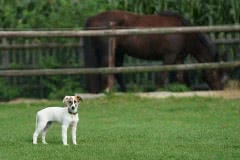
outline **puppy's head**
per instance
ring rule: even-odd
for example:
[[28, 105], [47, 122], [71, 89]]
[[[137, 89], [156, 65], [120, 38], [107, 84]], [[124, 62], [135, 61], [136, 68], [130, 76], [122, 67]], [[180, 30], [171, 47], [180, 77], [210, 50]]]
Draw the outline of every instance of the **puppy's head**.
[[68, 107], [69, 112], [73, 113], [77, 113], [78, 107], [81, 100], [82, 102], [82, 98], [81, 97], [77, 95], [78, 96], [65, 96], [63, 100], [64, 105], [67, 107]]

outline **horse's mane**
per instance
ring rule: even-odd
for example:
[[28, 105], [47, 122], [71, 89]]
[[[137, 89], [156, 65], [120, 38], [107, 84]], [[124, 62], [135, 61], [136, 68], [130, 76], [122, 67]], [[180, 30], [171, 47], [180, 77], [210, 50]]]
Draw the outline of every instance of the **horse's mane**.
[[[208, 49], [211, 54], [217, 54], [215, 48], [215, 47], [210, 40], [206, 35], [206, 34], [198, 32], [197, 35], [201, 43], [205, 45]], [[159, 12], [158, 15], [165, 16], [172, 16], [176, 17], [176, 18], [181, 20], [184, 26], [192, 26], [191, 22], [181, 15], [175, 12], [169, 11], [161, 11], [163, 12]], [[217, 56], [219, 55], [214, 55]]]
[[181, 20], [182, 21], [184, 26], [191, 26], [191, 22], [185, 18], [181, 15], [175, 12], [169, 11], [162, 11], [158, 13], [158, 15], [165, 16], [171, 16], [176, 17], [176, 18]]

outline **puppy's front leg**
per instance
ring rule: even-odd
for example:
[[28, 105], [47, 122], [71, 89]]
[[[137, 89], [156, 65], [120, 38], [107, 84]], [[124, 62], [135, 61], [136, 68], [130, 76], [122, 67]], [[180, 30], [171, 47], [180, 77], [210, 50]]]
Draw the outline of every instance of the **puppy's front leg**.
[[67, 142], [67, 133], [68, 125], [64, 124], [62, 126], [62, 139], [63, 145], [68, 145]]
[[76, 124], [75, 122], [72, 126], [72, 141], [74, 145], [77, 145], [76, 138], [77, 122]]

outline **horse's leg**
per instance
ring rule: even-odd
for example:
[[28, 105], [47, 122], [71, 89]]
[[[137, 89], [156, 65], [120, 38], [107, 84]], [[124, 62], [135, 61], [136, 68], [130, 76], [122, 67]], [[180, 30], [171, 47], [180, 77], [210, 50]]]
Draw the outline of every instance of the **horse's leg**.
[[[123, 66], [124, 58], [124, 53], [118, 50], [116, 52], [116, 56], [115, 61], [116, 67], [121, 67]], [[115, 74], [115, 76], [120, 88], [120, 91], [125, 92], [126, 92], [126, 87], [124, 82], [123, 75], [122, 73], [118, 73], [120, 74]]]
[[[106, 91], [108, 92], [110, 88], [108, 81], [109, 79], [109, 75], [107, 74], [102, 74], [101, 77], [101, 82], [100, 80], [101, 85], [101, 89], [102, 91]], [[102, 52], [102, 54], [100, 60], [100, 67], [109, 67], [109, 63], [108, 59], [109, 61], [108, 53], [106, 52]]]
[[162, 87], [166, 86], [169, 82], [168, 75], [169, 75], [168, 72], [163, 71], [163, 73], [162, 71], [159, 75], [158, 73], [157, 79], [159, 79], [159, 86]]
[[[177, 71], [176, 74], [176, 81], [181, 84], [187, 84], [185, 85], [190, 86], [190, 80], [189, 82], [188, 72], [186, 71]], [[177, 64], [184, 64], [184, 60], [187, 58], [187, 54], [185, 53], [187, 53], [185, 50], [180, 52], [180, 56], [177, 58], [176, 63]]]
[[[184, 84], [185, 80], [184, 82], [184, 71], [177, 71], [176, 74], [176, 79], [177, 83]], [[176, 64], [183, 64], [184, 63], [182, 59], [181, 61], [180, 59], [176, 61]]]
[[[175, 63], [176, 61], [176, 54], [173, 54], [176, 52], [169, 52], [169, 53], [165, 55], [163, 61], [163, 65], [170, 65]], [[160, 86], [165, 86], [169, 83], [169, 79], [168, 78], [169, 72], [165, 71], [163, 72], [161, 72], [160, 82]]]
[[[103, 37], [100, 39], [98, 39], [98, 45], [96, 53], [97, 53], [97, 57], [99, 66], [97, 67], [111, 67], [109, 66], [110, 64], [114, 66], [115, 66], [115, 61], [113, 59], [115, 58], [110, 57], [112, 53], [111, 51], [112, 49], [110, 47], [109, 38]], [[99, 76], [100, 90], [103, 91], [107, 91], [107, 93], [112, 86], [111, 85], [113, 82], [112, 76], [111, 79], [110, 78], [111, 74], [102, 74], [100, 75]], [[110, 83], [110, 79], [111, 81], [112, 79], [111, 84]], [[113, 64], [111, 64], [112, 62]]]
[[[92, 38], [87, 37], [85, 38], [84, 39], [84, 67], [89, 68], [95, 68], [99, 67], [99, 58], [97, 56], [97, 50], [96, 50], [94, 45], [95, 45]], [[87, 91], [91, 93], [96, 93], [100, 92], [100, 75], [93, 75], [89, 74], [91, 75], [86, 75], [86, 77]]]
[[[101, 75], [97, 74], [91, 74], [87, 75], [86, 82], [87, 80], [87, 89], [89, 93], [99, 93], [101, 90], [101, 86], [100, 79]], [[100, 67], [97, 65], [93, 65], [95, 66], [89, 66], [87, 67], [86, 65], [86, 68], [96, 68]], [[98, 62], [94, 60], [93, 56], [92, 58], [92, 62], [91, 63], [97, 64]]]

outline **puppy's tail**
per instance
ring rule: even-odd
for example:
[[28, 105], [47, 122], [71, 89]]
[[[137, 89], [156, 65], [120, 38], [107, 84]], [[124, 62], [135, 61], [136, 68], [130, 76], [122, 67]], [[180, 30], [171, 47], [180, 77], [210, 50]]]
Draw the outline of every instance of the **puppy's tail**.
[[38, 123], [39, 116], [37, 112], [36, 117], [35, 126], [37, 129]]

